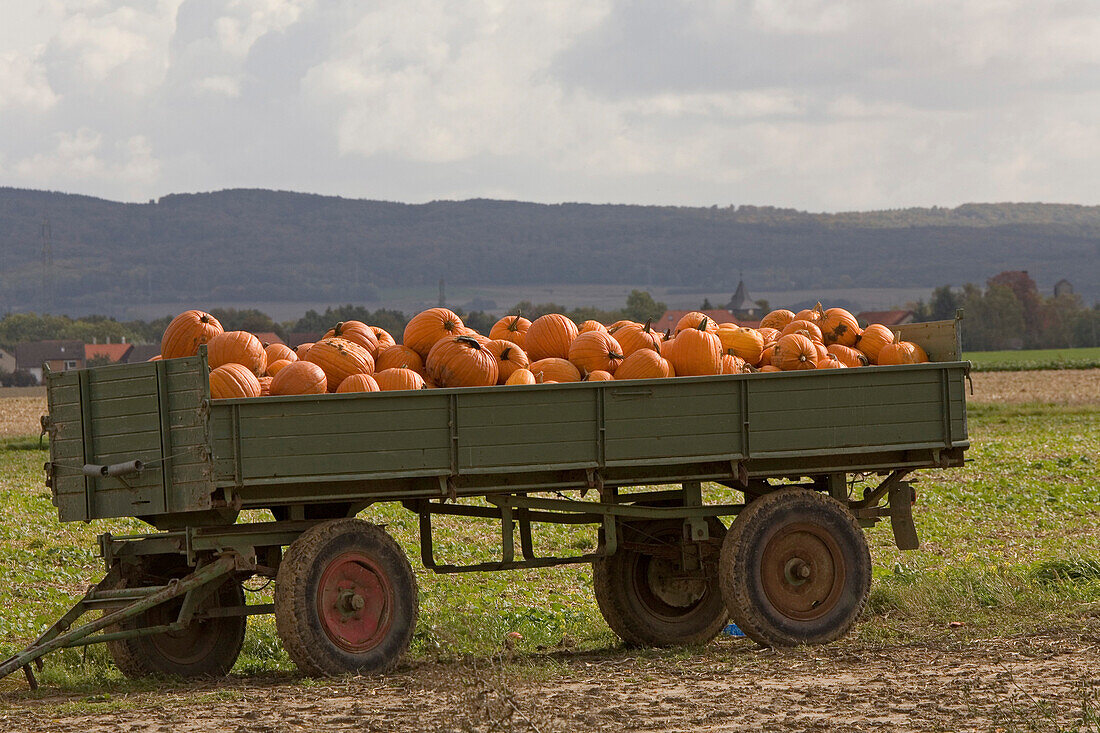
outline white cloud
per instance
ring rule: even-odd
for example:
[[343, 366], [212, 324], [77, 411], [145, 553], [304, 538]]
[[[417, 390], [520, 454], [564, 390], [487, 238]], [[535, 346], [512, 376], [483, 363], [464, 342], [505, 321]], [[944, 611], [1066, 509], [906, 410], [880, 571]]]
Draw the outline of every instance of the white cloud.
[[12, 169], [14, 174], [22, 180], [47, 188], [65, 190], [67, 183], [109, 179], [136, 192], [156, 182], [160, 171], [159, 162], [154, 158], [150, 142], [143, 136], [135, 136], [119, 141], [106, 150], [102, 134], [84, 126], [73, 132], [62, 132], [54, 135], [55, 145], [51, 150], [37, 153], [16, 162]]
[[58, 98], [48, 83], [44, 69], [34, 56], [14, 51], [0, 52], [0, 110], [9, 109], [22, 109], [41, 113], [49, 110], [57, 104]]

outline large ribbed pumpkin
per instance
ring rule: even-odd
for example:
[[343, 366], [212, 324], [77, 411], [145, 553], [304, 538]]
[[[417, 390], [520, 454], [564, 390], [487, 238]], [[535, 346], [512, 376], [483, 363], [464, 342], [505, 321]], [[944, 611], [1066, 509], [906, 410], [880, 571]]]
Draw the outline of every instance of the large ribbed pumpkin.
[[626, 357], [617, 369], [615, 376], [617, 380], [634, 379], [646, 379], [663, 378], [675, 376], [675, 372], [670, 362], [655, 351], [650, 349], [640, 349]]
[[534, 374], [528, 369], [518, 369], [505, 381], [505, 385], [513, 386], [522, 385], [531, 385], [536, 384], [536, 379]]
[[499, 372], [496, 359], [491, 352], [475, 339], [467, 335], [440, 339], [430, 350], [425, 363], [425, 369], [428, 376], [440, 387], [458, 387], [491, 386], [497, 383]]
[[261, 396], [270, 396], [270, 387], [273, 377], [269, 376], [264, 376], [257, 379], [260, 385]]
[[273, 378], [270, 389], [272, 395], [291, 395], [324, 394], [327, 390], [327, 380], [324, 370], [316, 364], [306, 361], [300, 361], [291, 363], [282, 369]]
[[594, 330], [580, 334], [575, 338], [570, 346], [568, 354], [569, 359], [582, 373], [598, 371], [605, 371], [613, 375], [623, 359], [622, 348], [617, 340], [605, 331]]
[[554, 357], [550, 357], [538, 361], [532, 362], [529, 368], [539, 383], [554, 382], [561, 383], [581, 381], [581, 374], [575, 365], [565, 359]]
[[374, 376], [381, 391], [419, 390], [426, 388], [423, 377], [413, 370], [406, 368], [390, 368], [377, 372]]
[[320, 366], [326, 375], [329, 391], [334, 392], [341, 382], [349, 376], [360, 373], [372, 374], [374, 370], [374, 360], [365, 348], [343, 338], [335, 337], [324, 339], [314, 344], [306, 355], [305, 360]]
[[325, 333], [323, 338], [339, 337], [344, 338], [364, 348], [371, 354], [372, 358], [376, 356], [379, 348], [379, 342], [372, 328], [361, 321], [352, 320], [338, 323], [334, 327]]
[[222, 325], [213, 315], [197, 310], [188, 310], [178, 315], [169, 323], [162, 337], [160, 354], [163, 359], [170, 359], [197, 355], [200, 345], [208, 343], [215, 335], [223, 332]]
[[305, 356], [313, 345], [314, 342], [305, 342], [295, 347], [295, 353], [298, 360], [304, 360]]
[[231, 331], [218, 334], [207, 343], [207, 350], [208, 362], [211, 368], [216, 368], [226, 364], [234, 363], [243, 365], [252, 371], [254, 375], [259, 376], [265, 373], [267, 364], [267, 356], [261, 342], [253, 334], [243, 331]]
[[760, 328], [772, 328], [780, 331], [788, 324], [795, 319], [795, 312], [785, 309], [776, 309], [767, 314], [761, 319]]
[[685, 330], [692, 329], [698, 329], [701, 323], [704, 325], [706, 331], [717, 334], [718, 328], [718, 324], [701, 312], [695, 311], [691, 311], [680, 318], [673, 330], [673, 334], [676, 335]]
[[841, 308], [830, 308], [824, 311], [824, 317], [819, 324], [826, 345], [838, 344], [850, 347], [854, 346], [862, 332], [855, 317], [848, 310]]
[[270, 365], [274, 362], [280, 360], [296, 361], [298, 359], [297, 355], [293, 349], [286, 345], [281, 343], [274, 343], [264, 346], [268, 365]]
[[721, 374], [741, 374], [747, 371], [745, 361], [739, 357], [731, 353], [727, 353], [722, 356], [721, 365]]
[[885, 346], [879, 351], [877, 361], [878, 365], [894, 365], [922, 363], [928, 359], [923, 355], [923, 351], [914, 343], [901, 340], [900, 333], [895, 336], [893, 341]]
[[865, 354], [857, 349], [837, 344], [832, 344], [826, 348], [828, 353], [837, 357], [839, 361], [847, 367], [856, 367], [865, 366], [870, 363]]
[[422, 312], [413, 317], [406, 326], [403, 337], [403, 345], [413, 349], [426, 359], [429, 353], [438, 341], [445, 338], [451, 338], [464, 333], [465, 327], [460, 317], [448, 308], [436, 307]]
[[864, 329], [856, 345], [866, 356], [872, 364], [878, 364], [878, 355], [882, 348], [894, 341], [894, 332], [886, 326], [879, 324], [873, 324]]
[[567, 359], [570, 346], [578, 334], [577, 326], [572, 320], [561, 314], [547, 314], [538, 318], [532, 323], [527, 332], [525, 350], [532, 361], [536, 361], [548, 358], [556, 358]]
[[815, 324], [819, 324], [823, 322], [825, 317], [825, 312], [820, 301], [812, 308], [802, 310], [795, 314], [795, 320], [805, 320]]
[[781, 336], [776, 344], [775, 352], [772, 358], [772, 364], [785, 371], [815, 369], [819, 360], [818, 352], [813, 340], [800, 333]]
[[696, 376], [720, 374], [722, 365], [722, 350], [720, 338], [708, 329], [709, 319], [704, 318], [696, 327], [682, 331], [676, 336], [672, 347], [670, 360], [678, 376]]
[[727, 353], [732, 353], [746, 362], [754, 366], [758, 364], [765, 344], [763, 335], [753, 328], [738, 327], [733, 329], [719, 329], [718, 333], [723, 349]]
[[512, 341], [500, 339], [493, 339], [484, 344], [497, 361], [498, 371], [498, 384], [505, 384], [514, 372], [520, 369], [526, 369], [529, 365], [529, 359], [524, 350]]
[[660, 335], [652, 330], [648, 321], [644, 324], [630, 323], [622, 326], [614, 331], [614, 337], [621, 347], [624, 357], [632, 354], [640, 349], [647, 349], [660, 353], [662, 339]]
[[786, 335], [794, 333], [801, 333], [814, 341], [823, 343], [823, 337], [820, 329], [815, 323], [802, 319], [796, 319], [781, 330], [781, 335]]
[[779, 329], [762, 326], [760, 328], [756, 329], [763, 339], [765, 345], [775, 342], [781, 334]]
[[237, 363], [228, 363], [212, 370], [209, 374], [211, 399], [218, 399], [257, 397], [261, 396], [261, 386], [256, 376], [249, 368]]
[[827, 353], [825, 358], [820, 360], [816, 368], [820, 370], [827, 369], [834, 369], [847, 368], [846, 365], [841, 362], [835, 354]]
[[612, 374], [604, 370], [595, 370], [586, 373], [582, 379], [582, 381], [592, 382], [601, 381], [613, 381], [614, 377]]
[[491, 340], [506, 340], [516, 344], [522, 349], [526, 349], [526, 337], [531, 321], [518, 315], [509, 315], [498, 320], [491, 328], [489, 336]]
[[394, 345], [381, 350], [375, 361], [375, 371], [379, 372], [391, 368], [407, 368], [422, 375], [424, 371], [424, 363], [422, 358], [415, 350], [403, 345]]
[[376, 392], [380, 390], [380, 386], [373, 376], [363, 373], [357, 373], [349, 376], [342, 381], [335, 391], [339, 393]]

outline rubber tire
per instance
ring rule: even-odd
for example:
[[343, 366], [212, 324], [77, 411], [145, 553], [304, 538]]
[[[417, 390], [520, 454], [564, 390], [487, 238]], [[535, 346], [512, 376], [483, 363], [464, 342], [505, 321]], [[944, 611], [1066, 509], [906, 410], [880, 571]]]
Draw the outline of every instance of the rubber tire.
[[[193, 622], [183, 633], [196, 633], [215, 636], [206, 656], [183, 664], [166, 656], [158, 646], [157, 640], [167, 635], [148, 636], [107, 642], [108, 651], [119, 670], [127, 677], [171, 676], [184, 678], [223, 677], [231, 670], [239, 655], [244, 641], [246, 626], [246, 616], [232, 616]], [[143, 584], [164, 584], [173, 578], [182, 578], [194, 569], [179, 564], [181, 558], [175, 555], [169, 558], [153, 559], [150, 567], [142, 573]], [[200, 608], [241, 606], [245, 605], [244, 591], [239, 581], [231, 577], [225, 579], [213, 595], [204, 601]], [[113, 627], [109, 631], [123, 630], [148, 625], [147, 613]], [[183, 598], [176, 600], [173, 605], [177, 610]]]
[[[598, 607], [611, 630], [628, 645], [643, 647], [651, 646], [658, 647], [704, 644], [717, 636], [727, 623], [728, 614], [723, 602], [716, 575], [709, 581], [702, 597], [685, 613], [676, 619], [660, 614], [648, 600], [641, 595], [634, 581], [640, 571], [638, 564], [653, 556], [621, 547], [614, 555], [593, 562], [593, 588]], [[624, 537], [634, 529], [648, 536], [673, 535], [682, 536], [683, 519], [646, 521], [623, 525]], [[715, 517], [708, 520], [711, 538], [721, 539], [727, 530]], [[710, 558], [710, 565], [717, 570], [716, 558]]]
[[[824, 644], [844, 636], [863, 612], [870, 590], [872, 573], [870, 555], [865, 536], [857, 521], [840, 502], [826, 495], [808, 489], [793, 488], [779, 490], [754, 500], [733, 522], [723, 543], [720, 562], [720, 583], [724, 599], [732, 620], [750, 638], [762, 645], [772, 647], [786, 647], [804, 644]], [[765, 593], [762, 576], [762, 559], [769, 540], [784, 526], [798, 523], [814, 524], [825, 530], [837, 545], [844, 565], [845, 577], [832, 608], [819, 618], [807, 620], [794, 619], [776, 608]]]
[[[418, 584], [405, 553], [395, 540], [379, 526], [353, 517], [329, 521], [310, 528], [289, 546], [278, 570], [274, 595], [277, 632], [289, 656], [304, 674], [317, 677], [386, 672], [395, 666], [409, 647], [415, 630], [418, 613]], [[340, 648], [330, 640], [323, 627], [316, 601], [320, 579], [329, 562], [351, 549], [369, 556], [386, 575], [392, 589], [392, 624], [386, 637], [374, 647], [362, 653], [353, 653]]]

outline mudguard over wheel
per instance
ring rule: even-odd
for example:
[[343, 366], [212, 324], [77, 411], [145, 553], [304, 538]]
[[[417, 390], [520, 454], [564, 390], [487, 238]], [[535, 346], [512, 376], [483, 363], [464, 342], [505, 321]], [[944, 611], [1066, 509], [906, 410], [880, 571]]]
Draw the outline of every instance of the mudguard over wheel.
[[[107, 642], [109, 653], [121, 672], [129, 678], [152, 676], [175, 676], [187, 678], [224, 676], [230, 671], [239, 656], [244, 640], [246, 625], [246, 616], [228, 616], [193, 620], [186, 628], [179, 631]], [[142, 585], [162, 585], [191, 573], [193, 569], [185, 565], [179, 556], [150, 556], [140, 570], [125, 584], [131, 587]], [[246, 605], [241, 583], [233, 577], [228, 577], [195, 608], [198, 613], [216, 608], [238, 607]], [[176, 621], [184, 599], [180, 597], [156, 607], [112, 629], [126, 630], [172, 623]]]
[[637, 646], [665, 646], [702, 644], [714, 638], [726, 624], [728, 617], [717, 581], [717, 548], [726, 530], [717, 519], [708, 519], [710, 543], [700, 543], [703, 553], [702, 571], [684, 572], [681, 550], [684, 523], [682, 519], [630, 522], [623, 525], [623, 543], [614, 555], [597, 560], [593, 567], [593, 584], [597, 603], [610, 628], [626, 643]]
[[855, 518], [835, 499], [811, 490], [794, 488], [775, 491], [752, 502], [732, 523], [721, 549], [720, 584], [731, 618], [748, 637], [763, 645], [775, 647], [827, 643], [846, 634], [862, 612], [871, 586], [871, 562], [866, 539]]
[[275, 592], [276, 629], [288, 654], [302, 672], [314, 676], [335, 676], [352, 673], [376, 673], [391, 670], [408, 648], [415, 629], [418, 610], [417, 582], [404, 551], [381, 527], [353, 518], [329, 521], [309, 529], [290, 545], [278, 569]]

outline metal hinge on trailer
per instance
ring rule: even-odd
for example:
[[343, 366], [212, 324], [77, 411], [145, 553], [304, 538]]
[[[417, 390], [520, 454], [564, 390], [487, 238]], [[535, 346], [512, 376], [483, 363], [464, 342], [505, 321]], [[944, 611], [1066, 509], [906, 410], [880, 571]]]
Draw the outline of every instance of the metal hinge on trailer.
[[[911, 483], [904, 480], [909, 470], [894, 470], [875, 488], [865, 491], [862, 499], [848, 504], [856, 517], [862, 519], [877, 519], [889, 517], [896, 545], [903, 550], [910, 550], [919, 548], [919, 540], [913, 518], [912, 507], [916, 499], [916, 495]], [[884, 506], [878, 505], [884, 496], [888, 503]]]

